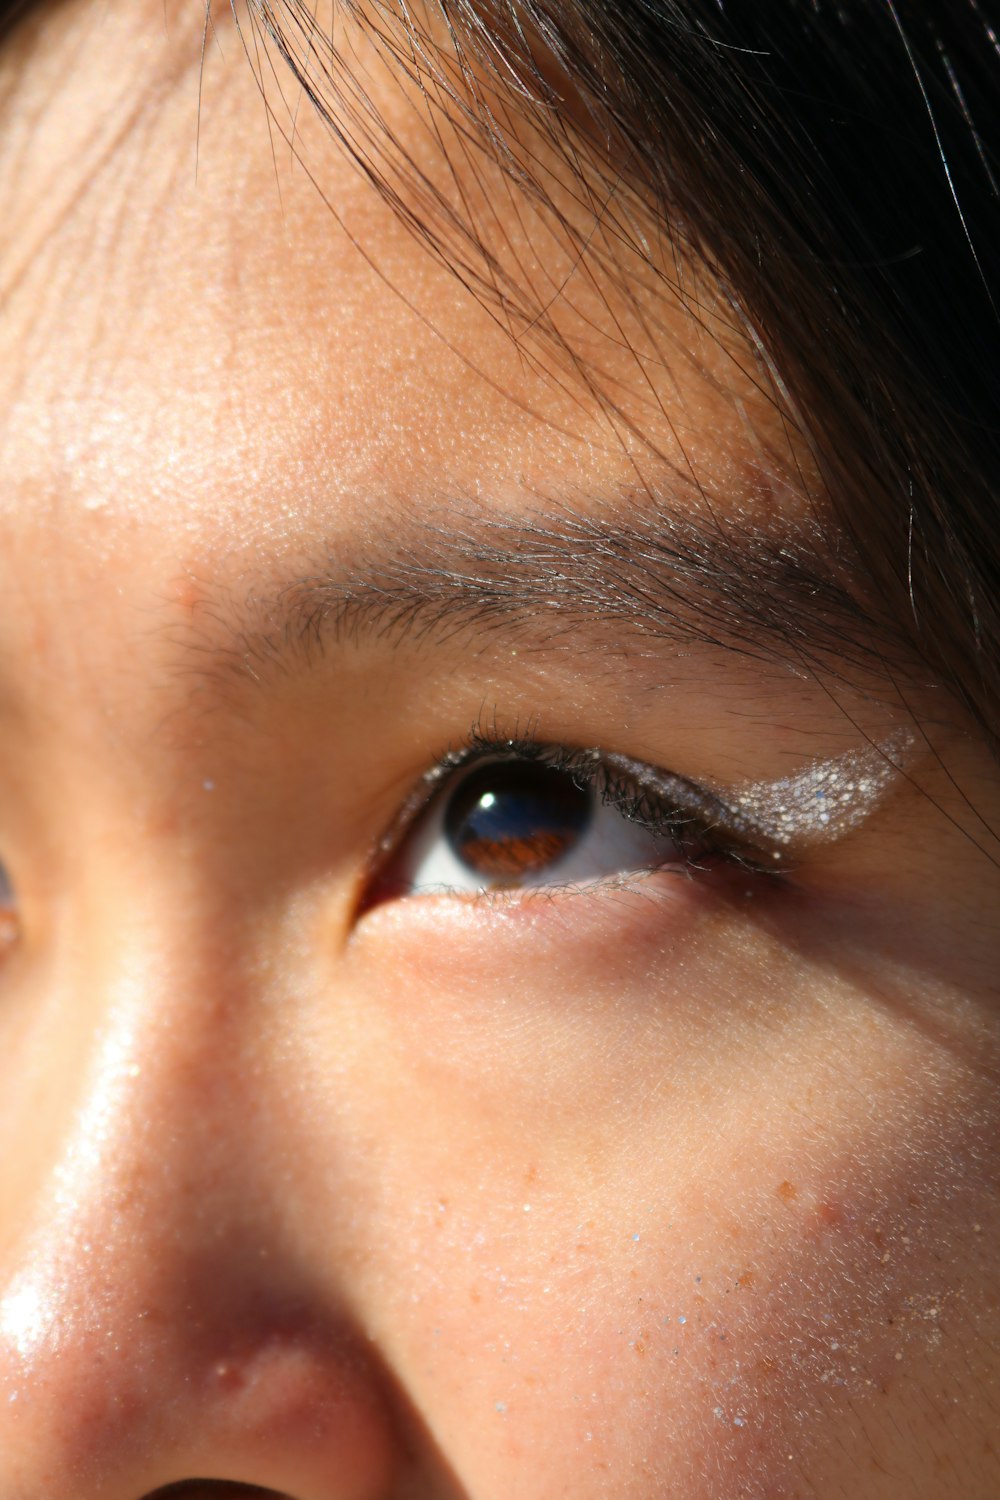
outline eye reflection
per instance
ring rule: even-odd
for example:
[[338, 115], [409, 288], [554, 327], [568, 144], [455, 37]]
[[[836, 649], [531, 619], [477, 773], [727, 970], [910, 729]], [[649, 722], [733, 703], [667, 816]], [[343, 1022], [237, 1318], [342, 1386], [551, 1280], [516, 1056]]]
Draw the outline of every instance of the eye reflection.
[[578, 843], [593, 820], [594, 792], [577, 784], [568, 774], [540, 762], [494, 763], [475, 769], [459, 786], [446, 805], [443, 832], [454, 854], [469, 871], [491, 883], [515, 882], [557, 865]]

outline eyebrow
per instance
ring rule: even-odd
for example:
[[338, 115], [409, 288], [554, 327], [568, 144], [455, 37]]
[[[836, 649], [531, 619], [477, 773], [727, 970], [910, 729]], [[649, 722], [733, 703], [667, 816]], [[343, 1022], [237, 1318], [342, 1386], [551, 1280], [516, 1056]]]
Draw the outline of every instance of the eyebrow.
[[378, 641], [389, 647], [429, 648], [470, 634], [477, 642], [498, 634], [541, 649], [556, 645], [585, 652], [638, 640], [683, 648], [706, 647], [764, 661], [840, 673], [851, 666], [888, 673], [888, 662], [907, 652], [896, 631], [865, 602], [862, 569], [816, 519], [783, 529], [746, 520], [695, 517], [644, 497], [629, 504], [578, 510], [563, 506], [526, 513], [500, 513], [474, 505], [449, 508], [424, 521], [408, 515], [351, 549], [340, 548], [308, 571], [249, 595], [237, 608], [215, 605], [213, 618], [226, 620], [230, 641], [224, 653], [238, 673], [258, 678], [346, 642]]

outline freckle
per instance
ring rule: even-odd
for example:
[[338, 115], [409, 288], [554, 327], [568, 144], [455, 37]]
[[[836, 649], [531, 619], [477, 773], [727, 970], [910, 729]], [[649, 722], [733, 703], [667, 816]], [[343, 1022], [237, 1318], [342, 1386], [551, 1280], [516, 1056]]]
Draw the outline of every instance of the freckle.
[[797, 1196], [797, 1188], [785, 1179], [776, 1189], [777, 1196], [782, 1199], [785, 1203], [791, 1203]]
[[538, 1173], [538, 1169], [536, 1164], [530, 1164], [527, 1169], [524, 1176], [524, 1181], [525, 1185], [530, 1185], [537, 1181]]
[[822, 1224], [832, 1227], [842, 1224], [844, 1220], [844, 1214], [840, 1205], [823, 1201], [817, 1207], [816, 1214]]
[[756, 1275], [754, 1271], [750, 1270], [746, 1270], [737, 1278], [737, 1286], [744, 1289], [752, 1287], [756, 1281]]

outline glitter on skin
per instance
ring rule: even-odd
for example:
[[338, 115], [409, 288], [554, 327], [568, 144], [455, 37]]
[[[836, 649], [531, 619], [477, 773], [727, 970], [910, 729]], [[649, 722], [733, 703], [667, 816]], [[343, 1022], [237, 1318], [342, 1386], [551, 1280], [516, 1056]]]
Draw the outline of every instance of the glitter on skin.
[[836, 840], [866, 820], [900, 774], [900, 762], [914, 742], [908, 731], [897, 735], [883, 745], [873, 744], [831, 760], [819, 761], [793, 776], [776, 781], [757, 782], [745, 787], [731, 799], [731, 806], [756, 834], [783, 848]]

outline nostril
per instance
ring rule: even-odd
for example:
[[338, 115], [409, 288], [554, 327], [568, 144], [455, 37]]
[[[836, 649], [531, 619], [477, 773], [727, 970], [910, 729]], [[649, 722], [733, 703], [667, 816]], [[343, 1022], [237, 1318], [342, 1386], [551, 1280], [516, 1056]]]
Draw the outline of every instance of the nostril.
[[272, 1489], [249, 1485], [241, 1482], [221, 1479], [210, 1479], [192, 1478], [169, 1484], [143, 1496], [141, 1500], [295, 1500], [291, 1497]]

